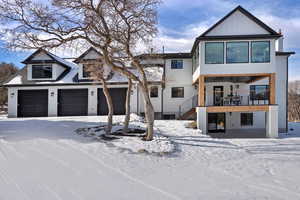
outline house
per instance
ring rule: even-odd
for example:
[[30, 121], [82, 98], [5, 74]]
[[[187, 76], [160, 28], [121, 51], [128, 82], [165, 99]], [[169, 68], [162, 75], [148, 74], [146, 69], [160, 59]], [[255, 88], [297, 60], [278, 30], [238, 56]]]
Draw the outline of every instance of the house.
[[[285, 132], [287, 128], [287, 114], [288, 58], [295, 52], [283, 52], [283, 35], [275, 31], [243, 8], [238, 6], [197, 38], [190, 52], [182, 53], [145, 54], [138, 56], [145, 66], [150, 88], [150, 95], [154, 108], [156, 118], [172, 119], [179, 118], [184, 119], [196, 117], [198, 127], [205, 133], [216, 133], [238, 130], [264, 130], [267, 137], [278, 137], [278, 132]], [[19, 74], [6, 84], [8, 88], [8, 117], [64, 116], [85, 115], [106, 115], [108, 111], [101, 85], [92, 81], [85, 69], [84, 62], [90, 59], [96, 59], [99, 54], [94, 48], [90, 48], [73, 62], [70, 62], [42, 49], [38, 50], [22, 62], [27, 65]], [[115, 72], [108, 83], [114, 104], [115, 114], [125, 114], [124, 104], [126, 93], [128, 87], [126, 78]], [[144, 113], [143, 100], [139, 90], [135, 85], [131, 94], [131, 111], [142, 115]]]

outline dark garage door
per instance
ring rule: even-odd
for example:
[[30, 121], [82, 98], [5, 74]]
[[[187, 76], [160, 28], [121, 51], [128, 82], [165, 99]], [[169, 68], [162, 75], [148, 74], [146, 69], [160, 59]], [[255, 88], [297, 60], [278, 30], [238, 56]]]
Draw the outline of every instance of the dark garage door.
[[19, 90], [18, 93], [18, 117], [43, 117], [48, 116], [48, 90]]
[[[124, 115], [125, 113], [125, 105], [127, 88], [110, 88], [109, 91], [112, 98], [114, 110], [114, 114], [117, 115]], [[98, 89], [98, 115], [107, 115], [108, 113], [108, 108], [106, 100], [102, 89]]]
[[58, 92], [58, 116], [86, 116], [88, 113], [88, 89], [59, 89]]

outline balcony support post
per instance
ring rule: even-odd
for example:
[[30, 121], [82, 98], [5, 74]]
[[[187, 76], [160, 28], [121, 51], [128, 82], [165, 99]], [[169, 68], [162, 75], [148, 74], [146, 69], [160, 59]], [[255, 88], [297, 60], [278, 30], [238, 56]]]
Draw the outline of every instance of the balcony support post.
[[199, 81], [198, 85], [199, 83], [198, 92], [198, 104], [200, 107], [204, 107], [205, 105], [205, 77], [202, 75], [200, 75], [199, 77]]
[[276, 95], [275, 91], [276, 87], [276, 82], [275, 78], [276, 80], [275, 76], [276, 77], [275, 73], [271, 73], [269, 76], [269, 95], [270, 101], [269, 99], [269, 104], [274, 105], [276, 104], [276, 99], [275, 101], [276, 97], [275, 99], [276, 96], [275, 93]]

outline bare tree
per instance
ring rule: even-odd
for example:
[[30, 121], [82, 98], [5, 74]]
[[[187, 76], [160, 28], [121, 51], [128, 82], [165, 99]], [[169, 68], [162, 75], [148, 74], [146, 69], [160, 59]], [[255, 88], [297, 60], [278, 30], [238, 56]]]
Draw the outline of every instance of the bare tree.
[[[6, 27], [4, 34], [10, 33], [12, 36], [8, 43], [9, 47], [26, 49], [39, 48], [53, 48], [81, 43], [86, 43], [94, 47], [101, 52], [101, 60], [114, 71], [117, 72], [138, 83], [140, 89], [144, 99], [145, 114], [147, 125], [147, 131], [146, 140], [152, 140], [153, 136], [154, 114], [154, 110], [149, 95], [147, 76], [141, 62], [136, 56], [135, 50], [137, 45], [141, 42], [149, 42], [157, 32], [157, 7], [161, 0], [53, 0], [48, 2], [44, 2], [31, 0], [0, 0], [0, 20]], [[131, 63], [131, 66], [137, 71], [135, 73], [128, 69], [124, 58]]]
[[108, 123], [106, 129], [106, 134], [110, 134], [112, 129], [113, 119], [113, 114], [114, 112], [112, 99], [107, 86], [107, 82], [105, 81], [111, 77], [112, 73], [110, 68], [105, 65], [104, 64], [101, 59], [94, 59], [96, 60], [91, 60], [84, 63], [85, 66], [88, 73], [89, 71], [91, 78], [102, 83], [104, 96], [105, 96], [108, 107]]
[[128, 132], [128, 130], [130, 118], [131, 109], [130, 108], [131, 96], [132, 84], [132, 80], [130, 79], [128, 79], [128, 88], [126, 96], [126, 100], [125, 107], [126, 110], [125, 117], [123, 130], [124, 132]]
[[18, 70], [14, 64], [10, 63], [11, 64], [2, 62], [1, 64], [0, 62], [0, 112], [2, 107], [7, 104], [7, 88], [3, 87], [2, 84], [3, 84], [11, 78]]

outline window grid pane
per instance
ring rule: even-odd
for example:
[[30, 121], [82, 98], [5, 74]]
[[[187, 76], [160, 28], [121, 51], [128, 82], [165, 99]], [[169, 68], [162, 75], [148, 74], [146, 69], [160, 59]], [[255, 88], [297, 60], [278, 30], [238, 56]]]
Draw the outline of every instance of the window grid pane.
[[171, 69], [183, 69], [183, 60], [171, 60]]
[[52, 66], [50, 65], [33, 65], [32, 68], [32, 78], [52, 78]]
[[224, 43], [222, 42], [207, 42], [209, 43], [205, 43], [205, 63], [208, 64], [224, 64]]
[[173, 90], [171, 91], [172, 95], [171, 93], [172, 98], [184, 98], [184, 87], [174, 87], [170, 90]]
[[256, 42], [251, 42], [251, 62], [254, 63], [263, 63], [270, 62], [270, 42], [268, 41], [254, 41]]
[[226, 45], [226, 63], [248, 63], [249, 61], [249, 43], [247, 42], [227, 42]]

